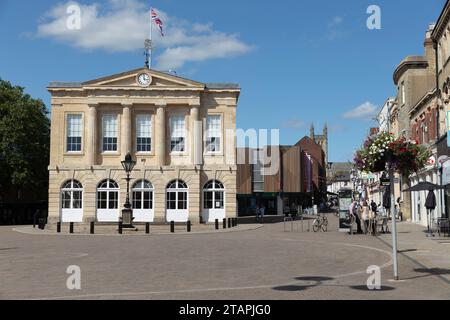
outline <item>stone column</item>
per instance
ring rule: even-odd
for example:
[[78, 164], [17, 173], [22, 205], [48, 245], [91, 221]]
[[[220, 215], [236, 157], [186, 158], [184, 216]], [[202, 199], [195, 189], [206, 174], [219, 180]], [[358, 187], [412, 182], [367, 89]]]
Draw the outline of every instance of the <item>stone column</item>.
[[202, 137], [203, 137], [202, 123], [199, 118], [199, 113], [200, 105], [191, 105], [190, 113], [191, 123], [191, 127], [190, 138], [192, 142], [191, 145], [192, 146], [191, 153], [191, 160], [193, 165], [203, 165], [203, 141]]
[[124, 104], [123, 102], [122, 107], [123, 105], [123, 111], [121, 125], [121, 148], [122, 158], [124, 158], [126, 154], [130, 152], [131, 154], [131, 147], [132, 143], [131, 138], [132, 134], [131, 133], [132, 124], [131, 119], [131, 108], [132, 104]]
[[167, 144], [166, 137], [166, 114], [165, 105], [157, 105], [156, 119], [155, 123], [156, 127], [155, 134], [155, 152], [157, 159], [157, 164], [161, 167], [165, 166], [166, 162], [166, 142]]
[[93, 166], [96, 164], [97, 140], [96, 142], [97, 132], [96, 134], [97, 128], [97, 110], [98, 104], [89, 104], [89, 109], [87, 123], [87, 127], [86, 154], [87, 152], [88, 165]]

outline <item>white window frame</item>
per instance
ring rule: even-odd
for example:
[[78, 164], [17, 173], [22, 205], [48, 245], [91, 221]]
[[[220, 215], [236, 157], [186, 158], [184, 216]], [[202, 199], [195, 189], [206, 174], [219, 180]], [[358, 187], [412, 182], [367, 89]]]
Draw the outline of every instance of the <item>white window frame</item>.
[[[120, 136], [119, 127], [120, 127], [118, 114], [104, 114], [102, 117], [102, 136], [101, 147], [102, 153], [105, 153], [116, 154], [120, 152], [119, 145], [120, 147], [119, 134]], [[115, 127], [116, 125], [115, 132], [115, 137], [113, 136], [106, 136], [105, 119], [107, 118], [111, 118], [114, 117], [115, 119]], [[105, 138], [115, 138], [116, 140], [116, 149], [114, 150], [105, 150], [105, 146], [104, 141]]]
[[[205, 154], [214, 155], [223, 153], [223, 119], [222, 114], [208, 114], [206, 118], [206, 123], [205, 128], [206, 126], [205, 135]], [[214, 138], [219, 139], [218, 145], [218, 149], [215, 151], [208, 150], [209, 144], [210, 146], [209, 139], [210, 139]], [[217, 129], [210, 130], [210, 119], [218, 116], [219, 120], [219, 128]]]
[[[166, 187], [165, 194], [166, 192], [166, 218], [167, 222], [173, 221], [176, 222], [187, 222], [189, 219], [189, 188], [187, 184], [182, 180], [174, 180], [169, 183]], [[179, 199], [179, 195], [181, 192], [186, 193], [186, 209], [180, 209], [178, 205]], [[175, 195], [175, 209], [169, 209], [168, 203], [169, 199], [168, 194], [173, 192]], [[181, 182], [187, 187], [185, 188], [179, 187]], [[177, 183], [175, 188], [170, 188], [173, 183]]]
[[[213, 223], [216, 219], [220, 221], [226, 218], [226, 190], [224, 184], [218, 180], [214, 179], [209, 181], [203, 186], [202, 199], [202, 212], [203, 220], [207, 223]], [[212, 193], [213, 208], [208, 208], [205, 206], [206, 196], [207, 193]], [[216, 193], [222, 193], [222, 200], [223, 204], [222, 207], [216, 208]], [[212, 188], [209, 187], [209, 184], [212, 184]], [[219, 185], [219, 188], [216, 186]]]
[[[133, 210], [134, 222], [154, 222], [154, 217], [155, 195], [155, 190], [153, 184], [147, 180], [142, 179], [135, 182], [132, 188], [132, 197], [131, 201]], [[150, 198], [151, 208], [145, 209], [143, 208], [144, 200], [144, 193], [151, 193]], [[139, 209], [135, 207], [135, 193], [140, 193], [141, 198], [140, 200], [141, 208]], [[145, 186], [148, 185], [148, 187]]]
[[[70, 113], [66, 114], [66, 120], [65, 147], [66, 153], [75, 154], [79, 154], [83, 152], [83, 147], [84, 147], [83, 143], [84, 123], [83, 114], [81, 113]], [[69, 136], [71, 129], [70, 122], [69, 124], [69, 119], [76, 116], [80, 118], [80, 122], [78, 126], [79, 134], [79, 136]], [[69, 144], [68, 139], [70, 138], [80, 138], [80, 150], [69, 150]]]
[[[169, 117], [170, 137], [170, 143], [169, 147], [170, 153], [175, 155], [180, 154], [186, 154], [187, 152], [187, 145], [186, 122], [186, 116], [183, 114], [174, 114]], [[174, 120], [177, 119], [182, 119], [183, 121], [183, 129], [184, 127], [183, 133], [178, 135], [174, 135], [176, 129], [174, 127]], [[172, 150], [172, 140], [178, 138], [178, 139], [182, 138], [183, 140], [183, 149], [182, 151], [176, 150]]]
[[[61, 188], [61, 202], [60, 206], [61, 210], [61, 222], [82, 222], [83, 218], [83, 213], [84, 189], [82, 184], [77, 180], [72, 179], [72, 180], [65, 181]], [[73, 197], [74, 192], [81, 192], [81, 208], [74, 208], [74, 195]], [[70, 206], [69, 208], [63, 208], [64, 204], [63, 199], [63, 193], [69, 192]], [[68, 182], [70, 182], [70, 187], [66, 187]], [[75, 187], [76, 182], [80, 187]]]
[[[151, 154], [153, 151], [153, 118], [151, 114], [138, 114], [137, 116], [136, 114], [135, 125], [135, 135], [136, 153], [141, 154]], [[148, 136], [141, 136], [140, 130], [141, 128], [139, 123], [142, 118], [149, 118]], [[149, 138], [150, 140], [150, 150], [140, 151], [139, 150], [139, 144], [138, 139], [140, 138]]]
[[[120, 214], [120, 187], [118, 183], [114, 180], [110, 179], [104, 179], [97, 185], [96, 192], [96, 206], [97, 220], [100, 222], [118, 222]], [[99, 208], [99, 192], [106, 192], [106, 196], [107, 196], [106, 200], [107, 208]], [[109, 208], [110, 202], [110, 193], [117, 193], [117, 208]], [[107, 187], [100, 187], [101, 184], [107, 181]], [[113, 182], [118, 187], [110, 187]]]

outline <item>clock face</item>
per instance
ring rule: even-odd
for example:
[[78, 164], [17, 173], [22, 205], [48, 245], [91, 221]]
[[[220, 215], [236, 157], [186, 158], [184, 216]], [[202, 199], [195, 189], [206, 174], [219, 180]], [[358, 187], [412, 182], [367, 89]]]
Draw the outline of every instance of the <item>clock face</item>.
[[146, 73], [141, 73], [143, 74], [139, 74], [137, 79], [138, 83], [142, 86], [146, 86], [150, 85], [151, 79], [150, 75]]

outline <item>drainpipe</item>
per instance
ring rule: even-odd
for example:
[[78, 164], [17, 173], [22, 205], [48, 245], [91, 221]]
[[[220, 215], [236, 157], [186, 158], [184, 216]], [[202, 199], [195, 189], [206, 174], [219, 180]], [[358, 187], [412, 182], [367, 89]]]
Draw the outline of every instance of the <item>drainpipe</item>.
[[435, 66], [436, 84], [437, 104], [437, 126], [436, 131], [437, 129], [437, 135], [436, 140], [437, 142], [440, 138], [440, 105], [439, 101], [441, 101], [441, 93], [439, 83], [439, 62], [438, 45], [437, 41], [433, 38], [433, 47], [435, 51]]
[[[433, 43], [433, 47], [435, 51], [435, 67], [436, 83], [437, 105], [437, 124], [436, 128], [437, 132], [436, 139], [436, 148], [440, 138], [440, 110], [442, 101], [440, 88], [439, 81], [439, 57], [438, 44], [436, 39], [432, 39]], [[441, 216], [446, 216], [447, 209], [446, 204], [444, 200], [445, 196], [445, 190], [439, 190], [440, 194], [440, 198], [441, 210], [444, 212], [441, 212]], [[438, 170], [439, 180], [440, 185], [443, 186], [443, 169], [442, 165]], [[439, 151], [438, 153], [438, 159], [439, 157]]]

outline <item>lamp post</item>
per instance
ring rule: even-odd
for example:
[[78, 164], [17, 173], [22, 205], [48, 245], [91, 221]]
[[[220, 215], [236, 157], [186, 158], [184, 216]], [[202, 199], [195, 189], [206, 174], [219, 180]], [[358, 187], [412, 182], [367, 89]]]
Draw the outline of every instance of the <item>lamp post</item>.
[[[394, 280], [399, 280], [398, 270], [397, 247], [397, 238], [396, 219], [397, 213], [396, 215], [395, 196], [395, 180], [393, 168], [389, 168], [390, 187], [391, 199], [391, 207], [390, 212], [391, 210], [392, 232], [392, 236], [393, 260], [394, 276]], [[394, 100], [393, 102], [389, 102], [387, 116], [387, 122], [388, 134], [391, 130], [391, 109], [396, 103]]]
[[125, 156], [125, 160], [121, 162], [122, 165], [127, 175], [126, 182], [127, 180], [127, 191], [126, 200], [124, 205], [124, 209], [122, 211], [122, 219], [123, 227], [126, 228], [132, 228], [133, 216], [130, 200], [129, 195], [129, 193], [130, 175], [136, 164], [136, 161], [133, 160], [131, 154], [129, 153]]

